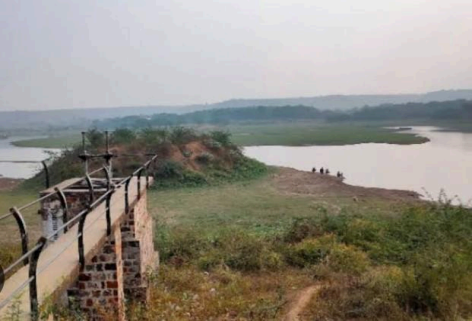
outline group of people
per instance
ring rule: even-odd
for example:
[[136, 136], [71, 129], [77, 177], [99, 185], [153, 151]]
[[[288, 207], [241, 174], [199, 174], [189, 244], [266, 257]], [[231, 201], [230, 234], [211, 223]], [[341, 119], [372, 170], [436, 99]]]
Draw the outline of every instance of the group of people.
[[[324, 169], [323, 166], [320, 170], [320, 174], [324, 174], [329, 175], [330, 173], [329, 169], [328, 168]], [[344, 174], [342, 172], [338, 171], [336, 175], [339, 178], [344, 178]], [[313, 173], [317, 173], [315, 172], [317, 171], [315, 167], [313, 167], [312, 170]]]

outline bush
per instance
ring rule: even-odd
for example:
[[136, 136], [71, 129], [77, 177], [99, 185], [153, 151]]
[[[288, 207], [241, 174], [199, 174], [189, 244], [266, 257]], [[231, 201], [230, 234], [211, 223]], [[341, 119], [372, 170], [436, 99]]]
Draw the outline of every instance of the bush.
[[301, 268], [310, 266], [321, 263], [328, 255], [335, 244], [336, 243], [336, 239], [334, 235], [326, 235], [319, 238], [314, 238], [306, 239], [296, 244], [289, 246], [286, 253], [285, 257], [288, 264]]
[[217, 151], [221, 149], [222, 147], [221, 143], [212, 139], [208, 139], [204, 141], [206, 147], [207, 147], [212, 150]]
[[285, 233], [283, 237], [284, 241], [288, 243], [297, 243], [301, 241], [306, 238], [311, 237], [319, 236], [323, 234], [323, 232], [320, 228], [318, 222], [313, 219], [303, 218], [294, 218], [291, 224]]
[[232, 147], [233, 145], [231, 141], [231, 133], [230, 133], [226, 131], [222, 131], [216, 130], [218, 131], [214, 131], [210, 132], [210, 135], [209, 135], [214, 142], [218, 142], [221, 146], [226, 147]]
[[328, 264], [331, 269], [336, 272], [340, 272], [358, 275], [366, 271], [370, 265], [370, 261], [365, 253], [358, 249], [353, 246], [349, 246], [344, 244], [337, 244], [331, 248], [331, 249], [327, 259]]
[[210, 153], [206, 152], [203, 152], [195, 157], [195, 160], [199, 163], [204, 165], [208, 165], [210, 163], [214, 160], [214, 156]]
[[136, 140], [137, 137], [135, 132], [129, 129], [125, 128], [120, 128], [115, 130], [112, 134], [111, 139], [112, 144], [128, 144]]
[[193, 141], [198, 138], [197, 134], [196, 133], [193, 129], [185, 127], [178, 126], [171, 129], [170, 134], [170, 141], [174, 144], [178, 145], [182, 145], [190, 142]]
[[182, 175], [183, 170], [184, 170], [182, 165], [178, 162], [170, 160], [165, 160], [167, 161], [162, 161], [158, 163], [156, 172], [155, 173], [155, 177], [158, 178], [162, 178], [166, 179], [173, 178], [182, 178], [183, 174]]

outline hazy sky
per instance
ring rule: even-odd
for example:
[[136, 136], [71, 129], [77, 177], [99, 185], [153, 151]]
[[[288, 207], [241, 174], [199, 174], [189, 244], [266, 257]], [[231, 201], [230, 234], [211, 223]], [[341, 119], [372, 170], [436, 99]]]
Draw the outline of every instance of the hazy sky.
[[472, 0], [213, 0], [136, 0], [132, 1], [108, 0], [0, 0], [0, 110], [65, 108], [210, 103], [233, 98], [254, 98], [373, 93], [421, 92], [442, 89], [472, 88]]

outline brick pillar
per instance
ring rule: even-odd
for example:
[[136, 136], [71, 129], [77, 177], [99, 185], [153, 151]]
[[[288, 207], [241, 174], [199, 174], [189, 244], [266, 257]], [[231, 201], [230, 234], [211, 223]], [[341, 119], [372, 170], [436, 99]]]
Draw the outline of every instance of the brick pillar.
[[142, 302], [146, 301], [149, 293], [149, 289], [147, 277], [149, 270], [156, 268], [158, 260], [157, 253], [154, 249], [153, 238], [153, 221], [147, 210], [147, 193], [143, 193], [142, 197], [130, 210], [121, 226], [122, 240], [124, 290], [127, 300], [136, 300]]
[[115, 229], [114, 233], [110, 236], [98, 254], [92, 258], [91, 263], [87, 264], [79, 276], [75, 288], [69, 290], [68, 294], [76, 308], [78, 307], [84, 314], [88, 316], [88, 320], [103, 320], [105, 315], [109, 319], [112, 314], [114, 320], [125, 320], [124, 307], [123, 272], [122, 249], [122, 241], [120, 229]]

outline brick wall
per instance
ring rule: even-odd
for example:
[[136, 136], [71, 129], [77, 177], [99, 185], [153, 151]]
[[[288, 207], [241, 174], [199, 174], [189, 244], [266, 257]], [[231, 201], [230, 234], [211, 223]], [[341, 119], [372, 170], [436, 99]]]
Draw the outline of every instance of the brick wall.
[[148, 286], [148, 280], [147, 278], [149, 271], [156, 268], [158, 259], [153, 244], [153, 221], [147, 210], [147, 198], [145, 192], [141, 198], [131, 209], [121, 227], [123, 242], [123, 262], [124, 288], [127, 299], [132, 300], [145, 301], [149, 295]]
[[123, 276], [122, 243], [121, 229], [115, 229], [114, 233], [111, 234], [103, 247], [97, 255], [93, 257], [90, 263], [85, 265], [84, 270], [80, 273], [74, 288], [68, 290], [68, 295], [73, 307], [78, 309], [88, 316], [89, 320], [102, 320], [105, 315], [109, 318], [112, 314], [114, 320], [124, 320], [124, 299]]

